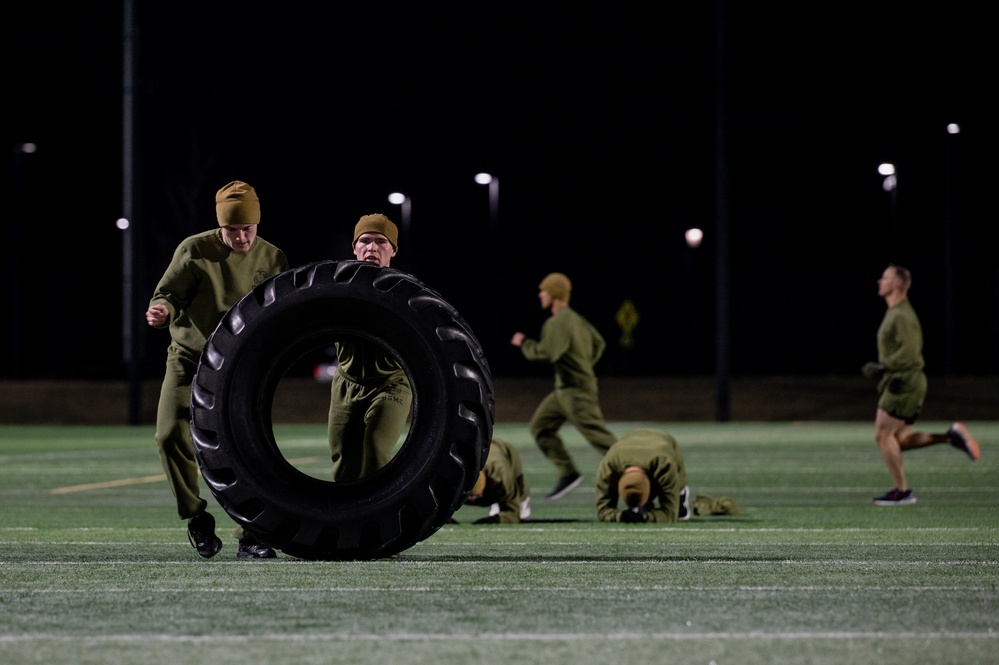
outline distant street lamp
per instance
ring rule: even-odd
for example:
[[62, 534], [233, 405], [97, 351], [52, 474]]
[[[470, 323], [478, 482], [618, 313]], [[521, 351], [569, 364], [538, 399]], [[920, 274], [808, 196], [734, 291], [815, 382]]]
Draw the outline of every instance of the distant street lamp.
[[689, 248], [696, 248], [700, 246], [703, 240], [703, 231], [699, 228], [689, 228], [685, 233], [685, 240]]
[[878, 166], [878, 171], [883, 177], [882, 188], [889, 194], [890, 204], [890, 257], [891, 261], [898, 261], [898, 217], [897, 194], [897, 174], [894, 164], [890, 163], [883, 163]]
[[388, 200], [392, 205], [401, 205], [401, 217], [400, 224], [402, 232], [402, 239], [400, 244], [406, 246], [406, 252], [410, 251], [409, 245], [410, 237], [411, 213], [412, 202], [409, 197], [399, 192], [393, 192], [388, 196]]

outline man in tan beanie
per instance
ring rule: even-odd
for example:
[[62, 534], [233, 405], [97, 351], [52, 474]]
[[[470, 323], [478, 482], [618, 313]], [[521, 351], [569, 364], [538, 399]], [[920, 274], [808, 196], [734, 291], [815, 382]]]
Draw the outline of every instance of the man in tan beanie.
[[[389, 462], [409, 416], [412, 404], [412, 390], [408, 379], [398, 360], [374, 343], [364, 340], [341, 340], [336, 343], [338, 366], [331, 385], [331, 399], [328, 420], [328, 438], [335, 482], [346, 482], [370, 475]], [[352, 249], [355, 259], [387, 268], [398, 250], [398, 228], [384, 214], [369, 214], [361, 217], [354, 227]]]
[[604, 339], [594, 326], [569, 306], [571, 283], [566, 275], [556, 272], [546, 276], [540, 283], [538, 296], [542, 309], [550, 311], [551, 317], [543, 324], [539, 340], [529, 339], [522, 331], [512, 335], [511, 344], [520, 348], [523, 355], [529, 361], [553, 364], [555, 372], [555, 389], [537, 406], [530, 423], [531, 432], [543, 454], [555, 464], [559, 475], [556, 485], [547, 496], [548, 500], [557, 500], [578, 486], [583, 480], [557, 431], [567, 421], [577, 428], [587, 441], [603, 455], [617, 439], [607, 428], [599, 402], [598, 384], [594, 369], [606, 346]]
[[598, 520], [602, 522], [672, 522], [688, 520], [691, 515], [737, 515], [740, 509], [731, 499], [724, 497], [697, 496], [692, 510], [686, 470], [683, 457], [675, 437], [665, 432], [650, 428], [638, 428], [628, 432], [607, 451], [597, 469], [596, 492], [596, 508]]
[[[686, 473], [683, 457], [674, 437], [657, 429], [640, 428], [628, 432], [607, 451], [597, 469], [596, 492], [596, 505], [598, 520], [604, 522], [672, 522], [688, 519], [690, 515]], [[624, 504], [624, 510], [618, 509], [619, 502]]]
[[[223, 547], [215, 532], [215, 519], [206, 511], [207, 503], [200, 495], [200, 474], [190, 434], [190, 389], [204, 345], [226, 312], [249, 291], [269, 278], [288, 269], [288, 261], [283, 251], [257, 236], [261, 206], [254, 188], [242, 181], [233, 181], [218, 190], [215, 200], [218, 228], [188, 237], [179, 244], [168, 267], [157, 285], [145, 315], [148, 324], [155, 328], [169, 327], [171, 342], [167, 351], [166, 369], [157, 410], [155, 438], [170, 487], [175, 497], [180, 518], [188, 521], [188, 537], [200, 556], [210, 559]], [[238, 558], [270, 558], [276, 556], [274, 551], [237, 526], [234, 535], [239, 541], [237, 553]]]
[[529, 520], [531, 515], [529, 487], [524, 478], [521, 458], [516, 448], [506, 440], [495, 437], [491, 441], [486, 462], [477, 482], [466, 499], [466, 504], [491, 508], [488, 515], [475, 520], [473, 524], [489, 524], [493, 523], [514, 524]]

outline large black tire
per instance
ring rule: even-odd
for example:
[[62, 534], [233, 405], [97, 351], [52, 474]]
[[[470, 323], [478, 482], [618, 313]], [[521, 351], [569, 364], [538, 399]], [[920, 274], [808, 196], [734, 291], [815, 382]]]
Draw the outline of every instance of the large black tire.
[[[191, 432], [200, 469], [214, 496], [233, 519], [264, 542], [292, 556], [312, 560], [346, 560], [382, 558], [403, 551], [438, 531], [464, 502], [485, 462], [492, 434], [494, 411], [492, 380], [481, 346], [464, 319], [437, 293], [407, 273], [356, 261], [320, 261], [277, 275], [254, 289], [229, 310], [206, 344], [192, 385]], [[414, 397], [409, 434], [394, 458], [377, 472], [354, 482], [336, 483], [309, 476], [291, 465], [279, 451], [273, 432], [271, 414], [274, 395], [281, 378], [292, 364], [306, 353], [349, 336], [374, 341], [399, 359], [410, 379]]]

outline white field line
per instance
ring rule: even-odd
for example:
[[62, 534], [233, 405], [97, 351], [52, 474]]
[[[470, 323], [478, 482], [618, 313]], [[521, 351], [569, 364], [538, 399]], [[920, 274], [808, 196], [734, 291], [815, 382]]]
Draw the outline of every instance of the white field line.
[[[49, 491], [52, 494], [65, 494], [77, 492], [111, 488], [131, 485], [158, 482], [167, 480], [165, 474], [158, 474], [154, 475], [120, 479], [55, 488]], [[322, 459], [318, 457], [305, 457], [286, 460], [292, 464], [297, 464], [312, 463]]]
[[55, 488], [50, 491], [51, 494], [64, 494], [132, 485], [157, 482], [166, 480], [166, 476], [162, 474], [122, 479]]
[[[56, 488], [51, 489], [50, 494], [66, 494], [76, 492], [111, 488], [139, 484], [157, 482], [167, 480], [164, 474], [127, 478]], [[956, 495], [979, 495], [992, 496], [999, 492], [999, 486], [987, 486], [965, 487], [921, 485], [919, 489], [928, 493]], [[795, 488], [753, 488], [753, 492], [756, 496], [779, 497], [800, 492]], [[869, 487], [835, 487], [820, 489], [823, 494], [832, 494], [851, 495], [874, 491]], [[286, 460], [293, 465], [317, 463], [323, 459], [317, 456], [290, 459]], [[732, 487], [730, 488], [718, 488], [711, 490], [715, 494], [734, 494], [740, 492], [741, 488]], [[596, 494], [593, 487], [579, 487], [573, 493], [580, 496]]]
[[[882, 533], [889, 529], [892, 533], [954, 533], [965, 532], [995, 534], [999, 535], [999, 523], [996, 527], [970, 526], [909, 527], [900, 528], [872, 527], [753, 527], [737, 528], [705, 523], [706, 530], [697, 529], [698, 522], [688, 522], [683, 525], [674, 524], [662, 525], [647, 524], [640, 530], [634, 528], [601, 525], [600, 531], [621, 531], [635, 537], [667, 531], [674, 531], [699, 534], [711, 533]], [[511, 525], [507, 528], [502, 527], [465, 524], [457, 527], [444, 527], [437, 533], [448, 533], [460, 530], [494, 531], [501, 530], [505, 535], [514, 531], [522, 533], [593, 533], [593, 529], [568, 526], [542, 527], [522, 525]], [[177, 528], [157, 527], [117, 527], [69, 527], [57, 529], [61, 531], [94, 532], [109, 532], [130, 531], [174, 533]], [[435, 546], [460, 546], [482, 544], [477, 541], [464, 541], [433, 542]], [[38, 527], [0, 527], [0, 532], [41, 531]], [[502, 541], [501, 545], [537, 545], [537, 542], [517, 541]], [[592, 545], [592, 540], [580, 541], [561, 541], [552, 544], [583, 544]], [[970, 544], [992, 544], [993, 540], [985, 539]]]
[[[582, 588], [576, 587], [548, 587], [513, 585], [508, 587], [482, 586], [461, 587], [462, 592], [474, 591], [485, 593], [524, 592], [582, 592], [588, 594], [595, 592], [684, 592], [775, 592], [839, 592], [852, 593], [870, 591], [938, 592], [943, 591], [958, 592], [962, 591], [973, 592], [990, 591], [995, 587], [990, 584], [976, 586], [940, 585], [903, 586], [897, 585], [880, 586], [863, 584], [854, 586], [841, 585], [825, 586], [799, 585], [730, 585], [708, 586], [658, 585], [635, 586], [609, 585]], [[328, 588], [283, 586], [255, 587], [251, 590], [241, 587], [143, 587], [141, 592], [170, 593], [224, 593], [243, 594], [266, 593], [324, 594], [339, 593], [411, 593], [454, 592], [454, 585], [444, 584], [438, 587], [430, 586], [392, 587], [332, 587]], [[15, 593], [48, 594], [94, 594], [95, 590], [91, 588], [48, 588], [44, 589], [17, 589]], [[137, 589], [126, 587], [102, 587], [98, 593], [115, 594], [135, 593]], [[0, 589], [0, 595], [11, 591]]]
[[333, 633], [290, 633], [243, 635], [229, 635], [215, 634], [197, 636], [142, 633], [98, 636], [69, 636], [46, 633], [36, 633], [13, 635], [0, 635], [0, 643], [37, 642], [52, 642], [97, 644], [158, 642], [169, 643], [209, 643], [224, 642], [244, 645], [262, 642], [311, 642], [322, 643], [345, 642], [421, 642], [425, 641], [512, 642], [552, 642], [657, 641], [713, 641], [717, 640], [740, 641], [776, 640], [789, 641], [827, 639], [831, 640], [886, 639], [939, 640], [999, 639], [999, 633], [990, 629], [986, 632], [908, 631], [788, 631], [700, 632], [524, 633], [394, 633], [360, 634], [355, 632]]
[[[777, 561], [770, 559], [741, 559], [738, 565], [823, 566], [831, 565], [868, 568], [881, 567], [895, 568], [900, 565], [949, 567], [954, 566], [999, 566], [999, 560], [966, 559], [945, 561], [928, 561], [924, 559], [893, 560], [823, 559], [819, 561], [800, 561], [792, 559]], [[137, 566], [144, 568], [150, 565], [235, 566], [246, 566], [244, 561], [214, 561], [210, 564], [195, 560], [180, 560], [166, 561], [158, 559], [154, 561], [0, 561], [1, 566], [56, 566], [63, 568], [70, 566], [88, 567]], [[280, 557], [255, 564], [261, 566], [293, 565], [298, 566], [324, 566], [375, 565], [386, 561], [309, 561], [291, 558], [286, 559]], [[617, 567], [623, 564], [644, 565], [656, 563], [656, 559], [619, 559], [612, 561], [595, 561], [584, 559], [570, 561], [559, 559], [559, 565], [585, 566], [589, 568]], [[412, 568], [450, 566], [482, 566], [482, 561], [475, 559], [464, 561], [406, 561], [404, 556], [400, 559], [393, 559], [390, 563], [394, 566], [408, 566]], [[536, 562], [531, 562], [520, 559], [516, 561], [499, 561], [491, 559], [488, 566], [495, 568], [506, 566], [517, 567], [534, 564], [550, 563], [543, 559]], [[685, 563], [695, 563], [699, 565], [731, 566], [733, 562], [729, 559], [680, 559]], [[677, 563], [673, 560], [661, 559], [660, 563]], [[684, 586], [677, 588], [690, 589], [695, 587]], [[555, 587], [539, 587], [547, 589]]]
[[[163, 545], [167, 547], [180, 544], [177, 540], [148, 541], [108, 540], [18, 540], [17, 545], [39, 545], [140, 546]], [[851, 559], [847, 560], [825, 559], [818, 561], [803, 561], [788, 558], [777, 563], [796, 563], [804, 565], [812, 563], [855, 563], [874, 566], [884, 563], [883, 559], [867, 560]], [[852, 547], [876, 547], [885, 544], [881, 541], [853, 541], [845, 543], [836, 540], [822, 541], [815, 540], [809, 543], [797, 543], [810, 546], [831, 545], [848, 545]], [[932, 543], [925, 547], [993, 547], [997, 544], [994, 540], [979, 541]], [[424, 565], [437, 566], [444, 562], [434, 559], [432, 555], [409, 552], [419, 558], [403, 561], [409, 565]], [[960, 563], [996, 563], [996, 560], [967, 559], [941, 562], [922, 559], [912, 559], [909, 563], [955, 564]], [[661, 561], [673, 561], [679, 559], [701, 563], [733, 563], [730, 559], [718, 560], [689, 557], [663, 556]], [[267, 564], [282, 563], [342, 563], [335, 561], [314, 561], [293, 557], [283, 560], [279, 557]], [[586, 541], [561, 541], [544, 544], [562, 547], [581, 547], [593, 544]], [[559, 559], [559, 563], [597, 565], [605, 563], [591, 559]], [[741, 542], [725, 541], [725, 547], [757, 547], [760, 543], [753, 541]], [[650, 563], [655, 558], [646, 557], [639, 559], [614, 559], [613, 564], [624, 563]], [[495, 547], [537, 547], [539, 543], [523, 542], [519, 543], [497, 543]], [[447, 561], [448, 565], [481, 564], [481, 559], [471, 556], [463, 561]], [[96, 562], [54, 561], [49, 563], [67, 566], [101, 564]], [[550, 560], [541, 554], [532, 560], [519, 559], [519, 564], [540, 563]], [[481, 547], [480, 541], [459, 543], [441, 543], [448, 546]], [[517, 564], [518, 561], [495, 561], [495, 566], [507, 563]], [[633, 543], [637, 545], [652, 545], [656, 544], [644, 541]], [[34, 565], [47, 562], [32, 561], [20, 565]], [[123, 566], [137, 562], [131, 561], [119, 561]], [[16, 562], [0, 560], [0, 563], [14, 565]], [[773, 559], [757, 559], [761, 563], [765, 561], [773, 563]], [[754, 559], [740, 559], [751, 564]], [[405, 560], [408, 554], [402, 551], [401, 556]], [[899, 558], [890, 560], [898, 563]], [[356, 563], [374, 563], [361, 561]]]

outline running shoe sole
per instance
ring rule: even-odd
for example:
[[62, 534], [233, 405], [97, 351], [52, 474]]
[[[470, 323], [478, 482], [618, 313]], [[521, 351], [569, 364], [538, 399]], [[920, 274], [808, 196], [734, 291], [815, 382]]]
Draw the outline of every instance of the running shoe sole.
[[578, 486], [579, 486], [583, 479], [582, 474], [578, 474], [576, 478], [563, 486], [557, 486], [554, 491], [547, 496], [547, 500], [554, 501], [563, 497]]
[[955, 422], [951, 427], [948, 433], [951, 437], [952, 445], [960, 450], [962, 450], [974, 461], [978, 460], [980, 456], [980, 449], [978, 443], [970, 434], [962, 422]]

